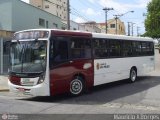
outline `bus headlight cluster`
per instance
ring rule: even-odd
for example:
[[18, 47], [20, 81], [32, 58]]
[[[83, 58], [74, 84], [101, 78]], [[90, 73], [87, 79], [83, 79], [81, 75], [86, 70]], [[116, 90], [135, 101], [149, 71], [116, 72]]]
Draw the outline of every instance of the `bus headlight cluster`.
[[39, 78], [38, 82], [36, 83], [39, 84], [40, 84], [44, 82], [44, 77], [45, 79], [44, 75], [41, 75]]

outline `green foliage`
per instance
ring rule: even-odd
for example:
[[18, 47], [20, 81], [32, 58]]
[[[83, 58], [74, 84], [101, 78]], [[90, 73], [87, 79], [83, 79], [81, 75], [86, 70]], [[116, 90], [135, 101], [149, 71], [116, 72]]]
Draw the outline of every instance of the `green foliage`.
[[147, 13], [148, 11], [147, 16], [147, 17], [145, 21], [145, 22], [146, 34], [145, 32], [144, 36], [147, 36], [158, 39], [159, 37], [160, 39], [160, 0], [153, 0], [148, 4], [147, 9]]

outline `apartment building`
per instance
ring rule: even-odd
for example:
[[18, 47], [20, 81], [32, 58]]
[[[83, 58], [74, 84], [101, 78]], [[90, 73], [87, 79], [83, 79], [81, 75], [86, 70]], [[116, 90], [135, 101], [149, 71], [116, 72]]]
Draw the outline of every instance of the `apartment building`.
[[[116, 27], [116, 20], [115, 19], [111, 19], [107, 21], [107, 28], [108, 26], [107, 33], [110, 34], [116, 34], [117, 33], [119, 35], [126, 35], [125, 26], [124, 22], [123, 22], [119, 19], [117, 19], [117, 30]], [[106, 23], [97, 23], [97, 27], [98, 26], [101, 28], [103, 33], [107, 32], [106, 31]]]
[[68, 17], [67, 12], [68, 14], [67, 9], [67, 0], [30, 0], [29, 3], [34, 6], [39, 8], [50, 13], [59, 17], [63, 20], [67, 20]]

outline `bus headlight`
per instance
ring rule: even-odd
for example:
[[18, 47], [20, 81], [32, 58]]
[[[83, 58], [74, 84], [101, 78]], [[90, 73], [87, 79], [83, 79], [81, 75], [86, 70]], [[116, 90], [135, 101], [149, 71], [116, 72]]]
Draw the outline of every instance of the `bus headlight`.
[[44, 82], [44, 77], [45, 79], [44, 75], [41, 75], [38, 80], [37, 84], [40, 84]]

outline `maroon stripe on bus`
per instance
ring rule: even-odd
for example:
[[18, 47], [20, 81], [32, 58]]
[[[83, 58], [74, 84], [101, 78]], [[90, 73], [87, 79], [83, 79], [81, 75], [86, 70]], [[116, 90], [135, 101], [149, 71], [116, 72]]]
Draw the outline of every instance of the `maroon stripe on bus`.
[[52, 36], [71, 36], [75, 37], [73, 36], [87, 37], [91, 38], [92, 36], [92, 34], [91, 33], [79, 32], [65, 31], [58, 31], [52, 30], [51, 32]]

